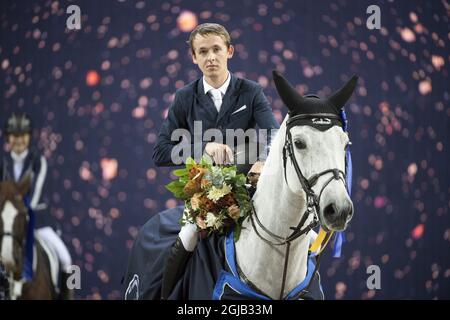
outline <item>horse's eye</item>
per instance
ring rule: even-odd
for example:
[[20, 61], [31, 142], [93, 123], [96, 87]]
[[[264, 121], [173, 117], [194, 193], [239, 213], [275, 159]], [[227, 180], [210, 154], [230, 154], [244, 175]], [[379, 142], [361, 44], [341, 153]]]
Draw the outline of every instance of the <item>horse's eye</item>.
[[306, 145], [303, 141], [299, 140], [296, 140], [294, 143], [296, 147], [296, 148], [301, 149], [306, 149]]

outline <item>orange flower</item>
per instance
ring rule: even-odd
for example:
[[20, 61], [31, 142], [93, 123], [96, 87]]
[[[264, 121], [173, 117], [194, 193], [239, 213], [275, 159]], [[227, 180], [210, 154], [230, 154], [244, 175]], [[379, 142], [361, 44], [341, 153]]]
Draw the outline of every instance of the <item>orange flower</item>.
[[198, 170], [198, 168], [194, 166], [195, 167], [192, 167], [189, 171], [189, 180], [191, 180], [195, 177], [198, 172], [197, 168]]
[[202, 194], [200, 193], [195, 193], [191, 199], [191, 206], [194, 211], [200, 209], [201, 199]]
[[201, 184], [203, 175], [207, 172], [207, 169], [199, 167], [194, 167], [190, 169], [189, 174], [189, 180], [185, 186], [184, 189], [185, 194], [191, 197], [196, 193], [200, 192], [202, 187]]
[[196, 223], [199, 227], [199, 228], [203, 230], [206, 229], [206, 223], [204, 219], [200, 216], [197, 216], [196, 219]]
[[236, 201], [231, 193], [229, 193], [222, 198], [217, 201], [219, 207], [229, 207], [236, 204]]
[[211, 182], [209, 180], [203, 179], [201, 181], [201, 188], [204, 189], [208, 188], [211, 184]]
[[240, 210], [238, 206], [237, 205], [233, 205], [229, 207], [228, 208], [228, 214], [233, 220], [237, 221], [239, 219], [240, 215]]
[[212, 212], [217, 212], [217, 206], [212, 200], [208, 199], [206, 195], [203, 195], [201, 198], [201, 203], [206, 210]]
[[185, 194], [191, 197], [196, 193], [201, 191], [200, 183], [200, 180], [192, 180], [188, 181], [184, 188], [184, 190]]
[[200, 181], [205, 173], [207, 172], [207, 169], [199, 167], [194, 166], [194, 167], [190, 169], [189, 174], [189, 180], [196, 180], [198, 179]]

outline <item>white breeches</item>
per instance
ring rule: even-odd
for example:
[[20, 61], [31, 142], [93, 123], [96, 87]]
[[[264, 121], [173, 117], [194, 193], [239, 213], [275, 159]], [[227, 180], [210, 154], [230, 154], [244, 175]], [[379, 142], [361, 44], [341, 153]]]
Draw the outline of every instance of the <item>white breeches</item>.
[[181, 229], [179, 233], [179, 236], [183, 245], [183, 247], [187, 250], [185, 251], [193, 252], [195, 249], [198, 242], [198, 235], [197, 228], [196, 224], [190, 223], [186, 223], [185, 225], [181, 227]]
[[57, 254], [62, 266], [63, 270], [66, 271], [72, 264], [72, 260], [69, 252], [66, 246], [61, 239], [51, 227], [44, 227], [35, 230], [39, 235], [45, 242], [47, 244], [53, 248]]

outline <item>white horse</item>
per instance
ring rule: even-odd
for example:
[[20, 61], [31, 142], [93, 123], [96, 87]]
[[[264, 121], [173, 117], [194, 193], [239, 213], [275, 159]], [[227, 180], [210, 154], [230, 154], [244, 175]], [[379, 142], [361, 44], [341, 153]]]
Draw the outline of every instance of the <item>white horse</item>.
[[[239, 241], [235, 243], [237, 264], [249, 282], [262, 292], [274, 299], [283, 298], [306, 277], [309, 246], [317, 235], [312, 229], [288, 243], [281, 244], [293, 234], [291, 227], [298, 226], [302, 217], [308, 217], [299, 227], [306, 230], [315, 217], [315, 213], [308, 211], [307, 183], [303, 185], [299, 173], [308, 180], [318, 178], [310, 189], [317, 198], [318, 219], [324, 231], [340, 231], [345, 229], [353, 214], [353, 205], [346, 188], [345, 179], [345, 150], [349, 142], [349, 136], [336, 124], [323, 132], [310, 125], [289, 125], [292, 150], [300, 172], [296, 170], [293, 160], [288, 157], [284, 169], [283, 156], [288, 132], [287, 123], [294, 118], [288, 115], [284, 120], [272, 143], [271, 149], [257, 185], [257, 190], [253, 198], [255, 213], [255, 218], [244, 221]], [[302, 112], [303, 104], [318, 102], [322, 99], [300, 97], [281, 75], [274, 73], [274, 78], [280, 95], [292, 114], [299, 113], [299, 121], [317, 121], [311, 125], [318, 124], [321, 120], [324, 125], [331, 124], [330, 114], [325, 114], [319, 109], [315, 113]], [[339, 110], [351, 95], [356, 83], [355, 78], [328, 100], [334, 100], [334, 106]], [[285, 268], [286, 254], [290, 255]], [[289, 154], [289, 147], [285, 152]], [[291, 247], [287, 251], [286, 246]]]

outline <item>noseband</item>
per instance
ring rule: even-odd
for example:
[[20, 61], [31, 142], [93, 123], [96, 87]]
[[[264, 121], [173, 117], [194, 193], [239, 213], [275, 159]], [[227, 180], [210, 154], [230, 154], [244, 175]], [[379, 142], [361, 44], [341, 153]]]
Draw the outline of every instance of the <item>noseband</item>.
[[0, 239], [2, 239], [7, 236], [10, 237], [20, 245], [23, 245], [24, 239], [22, 239], [13, 233], [11, 232], [0, 232]]
[[[292, 141], [291, 128], [314, 118], [327, 118], [334, 122], [341, 122], [341, 119], [338, 115], [325, 113], [317, 113], [319, 114], [297, 115], [287, 119], [285, 143], [283, 149], [283, 159], [284, 177], [287, 185], [287, 158], [291, 160], [303, 190], [306, 195], [306, 200], [307, 206], [305, 211], [296, 227], [289, 227], [293, 231], [288, 237], [283, 237], [275, 234], [269, 230], [262, 224], [257, 215], [252, 201], [252, 214], [250, 218], [253, 228], [260, 239], [272, 246], [279, 246], [286, 245], [286, 250], [280, 297], [282, 300], [284, 291], [291, 242], [294, 240], [307, 233], [319, 224], [320, 200], [322, 194], [325, 188], [334, 180], [342, 180], [346, 188], [346, 173], [337, 168], [333, 169], [328, 169], [313, 175], [308, 180], [303, 174], [295, 157], [294, 146]], [[318, 195], [312, 189], [321, 176], [329, 173], [333, 174], [323, 185]], [[256, 221], [260, 228], [266, 232], [272, 238], [276, 240], [274, 242], [262, 236], [257, 230], [254, 220]], [[313, 221], [304, 227], [307, 220], [310, 215], [313, 215]], [[240, 275], [256, 289], [257, 289], [242, 273]], [[304, 294], [307, 290], [303, 290], [299, 295]], [[319, 265], [319, 260], [316, 265], [316, 271]], [[312, 276], [310, 283], [311, 284], [313, 278]], [[306, 288], [308, 290], [309, 284]]]

